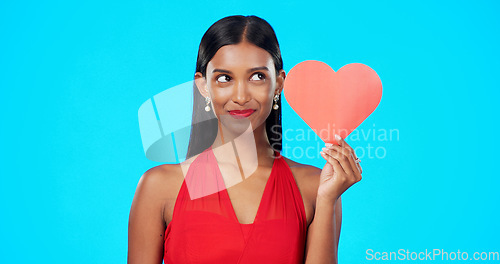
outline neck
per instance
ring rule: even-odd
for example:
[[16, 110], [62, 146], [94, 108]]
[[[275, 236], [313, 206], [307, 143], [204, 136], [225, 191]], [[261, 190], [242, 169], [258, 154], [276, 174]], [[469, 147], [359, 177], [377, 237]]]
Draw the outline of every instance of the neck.
[[274, 151], [271, 147], [268, 139], [265, 127], [266, 126], [265, 122], [255, 129], [253, 131], [250, 123], [247, 130], [241, 133], [233, 133], [222, 125], [220, 121], [218, 121], [218, 132], [215, 140], [212, 145], [212, 149], [217, 149], [216, 154], [217, 158], [220, 163], [234, 163], [235, 157], [239, 167], [251, 166], [272, 166], [274, 159]]

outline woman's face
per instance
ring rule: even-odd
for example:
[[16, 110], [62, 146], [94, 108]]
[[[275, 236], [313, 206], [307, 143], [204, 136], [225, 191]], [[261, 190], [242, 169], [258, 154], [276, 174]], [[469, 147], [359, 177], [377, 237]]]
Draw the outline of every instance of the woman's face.
[[203, 79], [201, 73], [196, 73], [196, 83], [202, 94], [205, 97], [209, 95], [212, 101], [212, 108], [219, 120], [226, 129], [238, 134], [244, 132], [250, 124], [253, 131], [265, 122], [272, 108], [274, 95], [281, 92], [285, 75], [282, 69], [277, 77], [272, 57], [267, 51], [246, 41], [237, 44], [224, 46], [219, 49], [207, 66], [206, 75]]

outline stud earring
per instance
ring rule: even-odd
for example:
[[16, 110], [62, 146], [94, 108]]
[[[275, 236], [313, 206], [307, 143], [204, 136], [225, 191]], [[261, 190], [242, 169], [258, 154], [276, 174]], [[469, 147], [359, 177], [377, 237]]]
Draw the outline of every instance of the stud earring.
[[210, 105], [209, 107], [210, 101], [211, 101], [209, 96], [208, 95], [205, 99], [206, 104], [205, 109], [206, 112], [209, 112], [211, 110]]
[[273, 109], [276, 110], [279, 108], [279, 104], [278, 106], [277, 102], [279, 99], [279, 94], [275, 94], [274, 99], [273, 97], [274, 102]]

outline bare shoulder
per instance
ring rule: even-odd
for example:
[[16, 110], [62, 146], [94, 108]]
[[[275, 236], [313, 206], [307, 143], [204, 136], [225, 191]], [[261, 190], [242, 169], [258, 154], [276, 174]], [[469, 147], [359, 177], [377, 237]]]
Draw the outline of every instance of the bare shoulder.
[[320, 180], [320, 176], [322, 169], [314, 166], [297, 162], [285, 157], [284, 158], [291, 170], [293, 174], [305, 203], [308, 204], [311, 208], [315, 207], [317, 192], [319, 186]]
[[182, 172], [180, 164], [163, 164], [151, 168], [146, 171], [141, 177], [138, 184], [136, 192], [146, 192], [150, 195], [154, 195], [156, 198], [165, 199], [171, 198], [172, 196], [176, 197], [177, 192], [181, 185], [183, 180]]
[[170, 222], [176, 199], [184, 179], [180, 164], [162, 164], [148, 169], [139, 179], [133, 200], [131, 210], [131, 217], [138, 218], [150, 217], [158, 219], [158, 216], [163, 219], [164, 224], [166, 225]]
[[[283, 156], [284, 159], [287, 163], [292, 171], [294, 172], [294, 176], [305, 177], [318, 177], [318, 181], [319, 180], [319, 176], [322, 170], [320, 168], [310, 165], [297, 162]], [[295, 174], [296, 171], [297, 174]]]
[[161, 263], [163, 244], [163, 239], [167, 223], [164, 219], [165, 209], [170, 205], [170, 201], [176, 196], [183, 179], [180, 168], [178, 164], [165, 164], [148, 169], [139, 179], [131, 207], [130, 211], [128, 233], [129, 240], [128, 263]]
[[139, 181], [134, 198], [134, 203], [138, 203], [149, 204], [146, 206], [154, 207], [159, 210], [166, 225], [168, 225], [172, 219], [174, 207], [180, 190], [186, 174], [194, 160], [200, 155], [198, 154], [178, 164], [167, 164], [159, 165], [149, 169], [144, 173]]

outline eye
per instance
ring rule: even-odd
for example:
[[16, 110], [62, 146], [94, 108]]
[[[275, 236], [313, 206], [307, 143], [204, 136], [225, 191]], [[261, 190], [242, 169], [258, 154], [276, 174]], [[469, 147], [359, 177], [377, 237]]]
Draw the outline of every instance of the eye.
[[231, 77], [227, 75], [219, 75], [216, 79], [217, 82], [221, 83], [225, 83], [230, 81], [231, 79]]
[[261, 73], [262, 72], [258, 72], [254, 74], [253, 74], [250, 79], [252, 81], [256, 81], [265, 80], [266, 77], [265, 74]]

